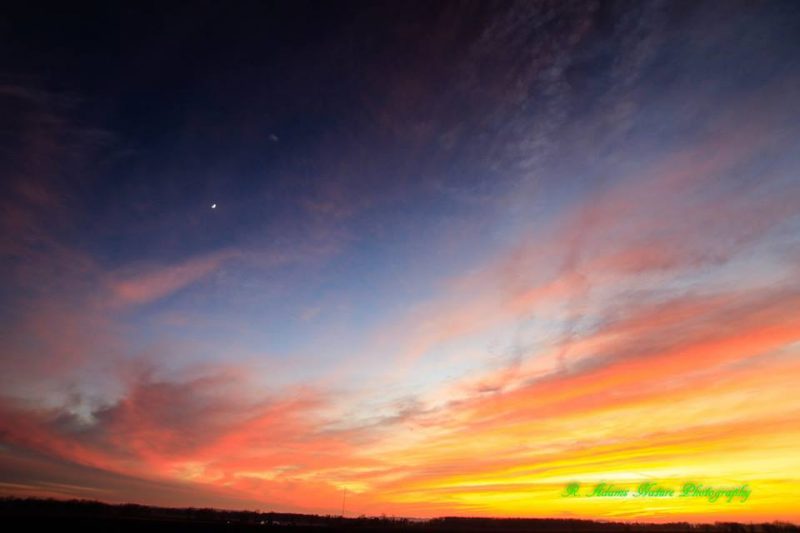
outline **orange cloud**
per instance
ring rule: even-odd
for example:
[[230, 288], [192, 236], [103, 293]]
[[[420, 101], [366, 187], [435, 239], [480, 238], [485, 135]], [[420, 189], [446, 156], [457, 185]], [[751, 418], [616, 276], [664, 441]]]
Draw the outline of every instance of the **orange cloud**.
[[[791, 346], [800, 338], [800, 322], [790, 311], [800, 304], [795, 293], [753, 291], [682, 299], [630, 309], [627, 316], [606, 324], [576, 345], [566, 371], [555, 369], [542, 376], [524, 364], [516, 366], [507, 387], [481, 391], [466, 387], [458, 399], [431, 409], [420, 408], [387, 422], [389, 428], [373, 426], [333, 431], [327, 412], [333, 397], [310, 390], [285, 391], [270, 398], [253, 397], [242, 372], [225, 373], [172, 382], [147, 373], [130, 382], [124, 395], [112, 405], [95, 407], [88, 422], [62, 411], [35, 411], [5, 404], [2, 419], [4, 441], [92, 468], [153, 481], [186, 483], [244, 501], [261, 501], [285, 508], [334, 512], [345, 488], [350, 511], [422, 515], [450, 514], [596, 517], [659, 520], [756, 517], [796, 518], [786, 494], [785, 475], [798, 465], [791, 452], [800, 440], [793, 416], [800, 408], [792, 393], [800, 367]], [[694, 478], [708, 484], [748, 483], [755, 492], [748, 506], [711, 507], [699, 500], [649, 502], [646, 508], [635, 502], [566, 502], [559, 494], [569, 480], [637, 484], [644, 476], [674, 485]], [[692, 331], [676, 339], [674, 331]]]

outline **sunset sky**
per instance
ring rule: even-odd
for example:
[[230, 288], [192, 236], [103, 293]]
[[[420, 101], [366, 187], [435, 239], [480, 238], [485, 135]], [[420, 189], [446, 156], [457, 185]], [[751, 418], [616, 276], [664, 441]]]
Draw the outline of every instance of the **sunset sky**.
[[[800, 30], [800, 1], [721, 1], [711, 2], [566, 1], [538, 2], [186, 2], [43, 6], [21, 2], [0, 17], [0, 495], [84, 498], [117, 502], [340, 514], [346, 515], [575, 517], [623, 520], [800, 521]], [[725, 489], [747, 484], [753, 492], [746, 502], [711, 502], [702, 498], [564, 498], [567, 483], [633, 485], [650, 480], [678, 488], [687, 481]]]

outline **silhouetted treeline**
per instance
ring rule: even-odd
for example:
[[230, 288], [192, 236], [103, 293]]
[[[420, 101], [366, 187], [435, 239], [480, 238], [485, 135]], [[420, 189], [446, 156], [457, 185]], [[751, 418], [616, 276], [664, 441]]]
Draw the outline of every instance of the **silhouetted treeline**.
[[724, 523], [694, 524], [683, 522], [660, 524], [605, 522], [571, 519], [505, 519], [446, 517], [427, 520], [414, 520], [390, 517], [372, 517], [344, 518], [340, 516], [248, 511], [231, 511], [206, 508], [170, 508], [128, 504], [114, 505], [84, 500], [70, 500], [2, 498], [0, 502], [0, 527], [5, 531], [82, 531], [127, 532], [146, 531], [187, 532], [245, 532], [266, 531], [319, 532], [322, 527], [329, 533], [357, 530], [363, 533], [377, 533], [389, 530], [416, 533], [473, 533], [568, 532], [572, 533], [615, 532], [647, 533], [800, 532], [800, 528], [792, 524], [778, 522], [757, 524]]
[[558, 532], [572, 532], [576, 533], [589, 532], [675, 533], [690, 532], [694, 533], [749, 532], [789, 532], [800, 531], [798, 527], [792, 524], [778, 522], [758, 524], [748, 524], [719, 522], [712, 524], [696, 524], [684, 522], [665, 523], [661, 524], [645, 523], [604, 522], [574, 519], [543, 519], [445, 517], [429, 520], [425, 526], [427, 531], [454, 532], [520, 532], [525, 531]]

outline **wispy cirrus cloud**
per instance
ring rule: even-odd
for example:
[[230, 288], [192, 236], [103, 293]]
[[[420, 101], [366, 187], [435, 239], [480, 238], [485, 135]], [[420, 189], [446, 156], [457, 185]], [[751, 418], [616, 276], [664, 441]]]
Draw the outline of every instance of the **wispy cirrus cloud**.
[[[10, 305], [2, 308], [4, 349], [0, 366], [0, 491], [193, 505], [272, 506], [279, 509], [337, 513], [345, 489], [352, 513], [574, 516], [639, 519], [796, 518], [787, 473], [797, 470], [797, 346], [800, 336], [797, 255], [796, 80], [771, 58], [763, 68], [742, 50], [755, 45], [769, 59], [764, 30], [746, 30], [737, 68], [713, 54], [732, 37], [689, 8], [681, 17], [667, 16], [665, 4], [630, 6], [620, 18], [612, 5], [571, 2], [468, 7], [475, 20], [444, 5], [421, 24], [403, 22], [367, 48], [385, 51], [393, 68], [372, 71], [370, 61], [336, 64], [335, 79], [352, 71], [358, 110], [317, 136], [247, 122], [241, 148], [221, 147], [215, 128], [208, 144], [225, 153], [206, 168], [203, 150], [171, 144], [111, 180], [113, 194], [96, 183], [86, 190], [76, 176], [102, 143], [44, 93], [0, 86], [0, 98], [13, 100], [23, 149], [10, 153], [1, 226]], [[573, 504], [558, 497], [567, 480], [636, 482], [644, 476], [673, 481], [748, 482], [760, 496], [751, 506], [713, 511], [697, 502], [649, 506]], [[737, 17], [736, 31], [750, 28], [747, 17]], [[188, 119], [186, 146], [198, 128]], [[366, 30], [372, 21], [357, 18], [353, 27]], [[357, 49], [364, 31], [349, 31]], [[209, 217], [207, 195], [220, 205]]]
[[239, 252], [232, 250], [225, 250], [197, 257], [193, 257], [180, 263], [159, 267], [142, 267], [131, 273], [115, 275], [110, 284], [110, 289], [114, 298], [122, 305], [140, 305], [150, 303], [165, 297], [204, 279], [223, 267], [226, 262], [241, 256]]

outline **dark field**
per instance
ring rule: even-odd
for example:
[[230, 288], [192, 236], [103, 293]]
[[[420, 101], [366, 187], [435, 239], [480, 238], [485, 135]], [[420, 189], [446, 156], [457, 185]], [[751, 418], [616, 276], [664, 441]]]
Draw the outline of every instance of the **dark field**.
[[733, 523], [693, 524], [686, 523], [648, 524], [601, 522], [582, 520], [536, 519], [439, 518], [425, 521], [390, 518], [346, 518], [330, 516], [188, 508], [162, 508], [129, 504], [113, 505], [88, 501], [66, 501], [8, 498], [0, 500], [0, 519], [3, 531], [44, 531], [48, 532], [67, 531], [137, 532], [143, 531], [186, 532], [321, 532], [337, 532], [354, 531], [368, 533], [388, 532], [437, 533], [459, 532], [463, 533], [568, 532], [645, 532], [662, 533], [685, 532], [787, 532], [800, 531], [796, 525], [782, 523], [744, 524]]

